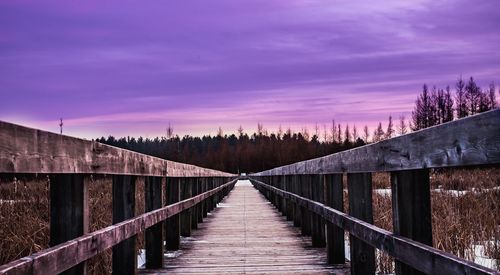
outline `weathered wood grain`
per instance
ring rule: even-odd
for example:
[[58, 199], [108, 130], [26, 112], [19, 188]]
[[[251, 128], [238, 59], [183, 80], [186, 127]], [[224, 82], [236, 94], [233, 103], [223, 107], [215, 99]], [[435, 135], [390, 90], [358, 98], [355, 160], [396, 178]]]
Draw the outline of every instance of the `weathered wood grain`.
[[347, 172], [351, 173], [360, 172], [393, 171], [416, 169], [478, 165], [500, 164], [500, 108], [491, 111], [432, 127], [376, 143], [318, 158], [279, 167], [258, 173], [251, 174], [251, 176], [264, 176], [294, 174], [323, 174]]
[[166, 257], [163, 269], [139, 270], [143, 274], [286, 274], [348, 274], [349, 270], [345, 265], [336, 266], [328, 265], [323, 248], [312, 248], [310, 237], [301, 237], [298, 228], [294, 228], [292, 222], [287, 222], [285, 217], [280, 214], [248, 181], [239, 181], [234, 189], [208, 217], [204, 222], [199, 224], [198, 230], [194, 230], [190, 238], [183, 238], [180, 252]]
[[[54, 246], [68, 241], [88, 233], [88, 221], [89, 217], [88, 200], [88, 182], [86, 182], [83, 175], [79, 174], [65, 174], [61, 175], [52, 175], [50, 179], [50, 246]], [[82, 263], [64, 272], [63, 275], [67, 275], [86, 274], [86, 268], [85, 263]]]
[[62, 272], [108, 249], [150, 227], [189, 208], [218, 193], [224, 192], [235, 184], [236, 179], [211, 190], [192, 198], [181, 201], [113, 225], [82, 236], [50, 248], [9, 263], [5, 265], [0, 266], [0, 274], [54, 274]]
[[55, 174], [68, 173], [101, 174], [119, 174], [126, 175], [191, 177], [212, 176], [231, 177], [233, 174], [176, 162], [165, 160], [96, 142], [48, 132], [30, 128], [6, 122], [0, 121], [0, 173], [26, 173]]
[[330, 222], [347, 231], [357, 238], [374, 247], [383, 251], [392, 256], [396, 259], [414, 268], [427, 274], [462, 274], [466, 275], [477, 274], [499, 274], [496, 271], [434, 248], [432, 247], [392, 233], [332, 208], [306, 198], [278, 189], [259, 181], [252, 179], [252, 183], [259, 188], [267, 190], [284, 197], [301, 206], [324, 217], [326, 221]]

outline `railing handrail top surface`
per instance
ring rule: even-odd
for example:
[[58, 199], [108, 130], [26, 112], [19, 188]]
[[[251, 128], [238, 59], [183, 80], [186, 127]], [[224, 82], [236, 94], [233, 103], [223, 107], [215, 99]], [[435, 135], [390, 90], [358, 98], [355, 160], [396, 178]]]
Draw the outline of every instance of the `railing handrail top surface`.
[[322, 174], [352, 172], [383, 172], [418, 169], [478, 165], [500, 164], [500, 108], [485, 112], [423, 129], [400, 136], [325, 156], [294, 163], [251, 174], [248, 176], [261, 176], [307, 174]]
[[193, 177], [213, 176], [230, 177], [235, 175], [233, 174], [183, 163], [167, 160], [101, 143], [97, 141], [68, 136], [6, 122], [0, 120], [0, 173], [52, 174], [59, 173], [106, 174], [118, 174], [127, 175], [150, 176]]

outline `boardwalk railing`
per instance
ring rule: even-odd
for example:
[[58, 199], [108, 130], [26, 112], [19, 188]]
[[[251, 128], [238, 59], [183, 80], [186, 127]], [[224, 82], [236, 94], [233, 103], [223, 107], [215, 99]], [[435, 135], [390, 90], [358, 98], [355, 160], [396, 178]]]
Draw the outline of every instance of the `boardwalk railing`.
[[[426, 129], [388, 140], [315, 159], [300, 162], [249, 175], [252, 183], [281, 211], [301, 229], [303, 235], [311, 235], [313, 246], [327, 246], [328, 261], [332, 264], [341, 264], [345, 263], [344, 246], [344, 230], [350, 234], [351, 274], [375, 274], [375, 247], [396, 258], [396, 274], [416, 274], [420, 271], [429, 274], [499, 274], [493, 270], [455, 256], [432, 247], [431, 209], [429, 168], [495, 165], [500, 164], [500, 108], [488, 112]], [[373, 225], [371, 172], [391, 172], [391, 180], [393, 224], [394, 232], [384, 230]], [[343, 213], [343, 173], [347, 174], [349, 214]]]
[[[146, 268], [160, 268], [163, 264], [164, 239], [168, 250], [179, 250], [180, 235], [189, 236], [191, 232], [216, 205], [233, 187], [236, 181], [235, 175], [218, 171], [161, 159], [106, 145], [93, 141], [89, 141], [29, 128], [0, 121], [0, 177], [14, 177], [22, 175], [47, 174], [50, 179], [50, 248], [16, 260], [0, 267], [0, 274], [56, 274], [64, 271], [68, 274], [84, 274], [86, 269], [85, 261], [109, 248], [113, 248], [113, 274], [132, 274], [136, 272], [137, 253], [136, 236], [145, 230]], [[86, 178], [97, 174], [112, 175], [112, 191], [113, 225], [93, 232], [89, 233], [88, 188], [89, 182]], [[146, 213], [135, 217], [135, 182], [138, 177], [144, 177]], [[162, 201], [162, 192], [165, 192], [166, 202]]]

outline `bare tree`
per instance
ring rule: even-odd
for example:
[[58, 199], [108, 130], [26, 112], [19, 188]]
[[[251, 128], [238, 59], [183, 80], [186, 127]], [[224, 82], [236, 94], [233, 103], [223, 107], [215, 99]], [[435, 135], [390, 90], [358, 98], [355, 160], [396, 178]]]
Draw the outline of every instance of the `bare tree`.
[[[489, 107], [490, 109], [494, 109], [497, 107], [497, 103], [496, 99], [495, 90], [496, 90], [494, 82], [491, 82], [489, 86], [488, 95], [488, 101]], [[500, 93], [500, 90], [499, 91]]]
[[457, 117], [460, 118], [466, 117], [468, 115], [467, 106], [467, 101], [465, 95], [465, 83], [462, 78], [462, 76], [460, 76], [460, 77], [457, 81], [456, 85], [456, 89], [455, 102]]
[[219, 126], [218, 130], [217, 131], [217, 136], [219, 137], [223, 137], [223, 131], [221, 127]]
[[328, 143], [328, 135], [327, 128], [326, 124], [323, 124], [323, 139], [324, 143]]
[[331, 139], [332, 143], [333, 143], [337, 142], [336, 137], [336, 126], [335, 121], [336, 120], [332, 119], [331, 132]]
[[237, 131], [238, 131], [238, 133], [239, 137], [243, 136], [243, 127], [240, 125]]
[[167, 139], [169, 140], [173, 138], [174, 129], [173, 128], [170, 122], [169, 122], [168, 126], [166, 130]]
[[63, 122], [63, 118], [60, 118], [60, 124], [59, 122], [60, 132], [61, 136], [63, 132], [63, 124], [64, 126]]
[[356, 143], [357, 139], [359, 138], [356, 125], [354, 124], [352, 133], [352, 137], [353, 143]]
[[337, 139], [337, 141], [340, 143], [342, 143], [342, 134], [341, 125], [339, 122], [338, 126]]
[[378, 142], [384, 139], [384, 131], [383, 131], [381, 122], [380, 121], [377, 127], [374, 132], [372, 141], [374, 142]]
[[345, 136], [344, 141], [345, 142], [350, 143], [351, 141], [351, 136], [349, 126], [347, 123], [346, 126], [344, 133]]
[[364, 131], [363, 136], [364, 142], [367, 143], [369, 142], [369, 135], [370, 137], [368, 127], [366, 124], [363, 129], [363, 133]]

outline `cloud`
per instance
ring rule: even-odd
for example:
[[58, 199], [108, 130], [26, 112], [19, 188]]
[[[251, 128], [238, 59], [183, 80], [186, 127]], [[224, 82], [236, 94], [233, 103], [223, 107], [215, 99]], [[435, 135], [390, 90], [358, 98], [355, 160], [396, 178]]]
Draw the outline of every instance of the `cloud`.
[[50, 1], [1, 1], [0, 10], [0, 119], [28, 116], [42, 127], [62, 117], [79, 129], [77, 133], [161, 133], [166, 121], [174, 121], [187, 133], [216, 129], [219, 124], [234, 129], [240, 124], [251, 126], [259, 121], [275, 127], [281, 123], [302, 125], [328, 121], [333, 117], [349, 123], [372, 124], [385, 119], [390, 113], [409, 112], [422, 83], [441, 85], [452, 84], [459, 75], [474, 75], [483, 85], [493, 80], [499, 83], [500, 53], [496, 48], [500, 41], [498, 9], [498, 1], [449, 0], [445, 1], [387, 1], [375, 4], [369, 1], [326, 1], [322, 0], [266, 1], [234, 1], [230, 0], [204, 1], [90, 1], [76, 3]]

